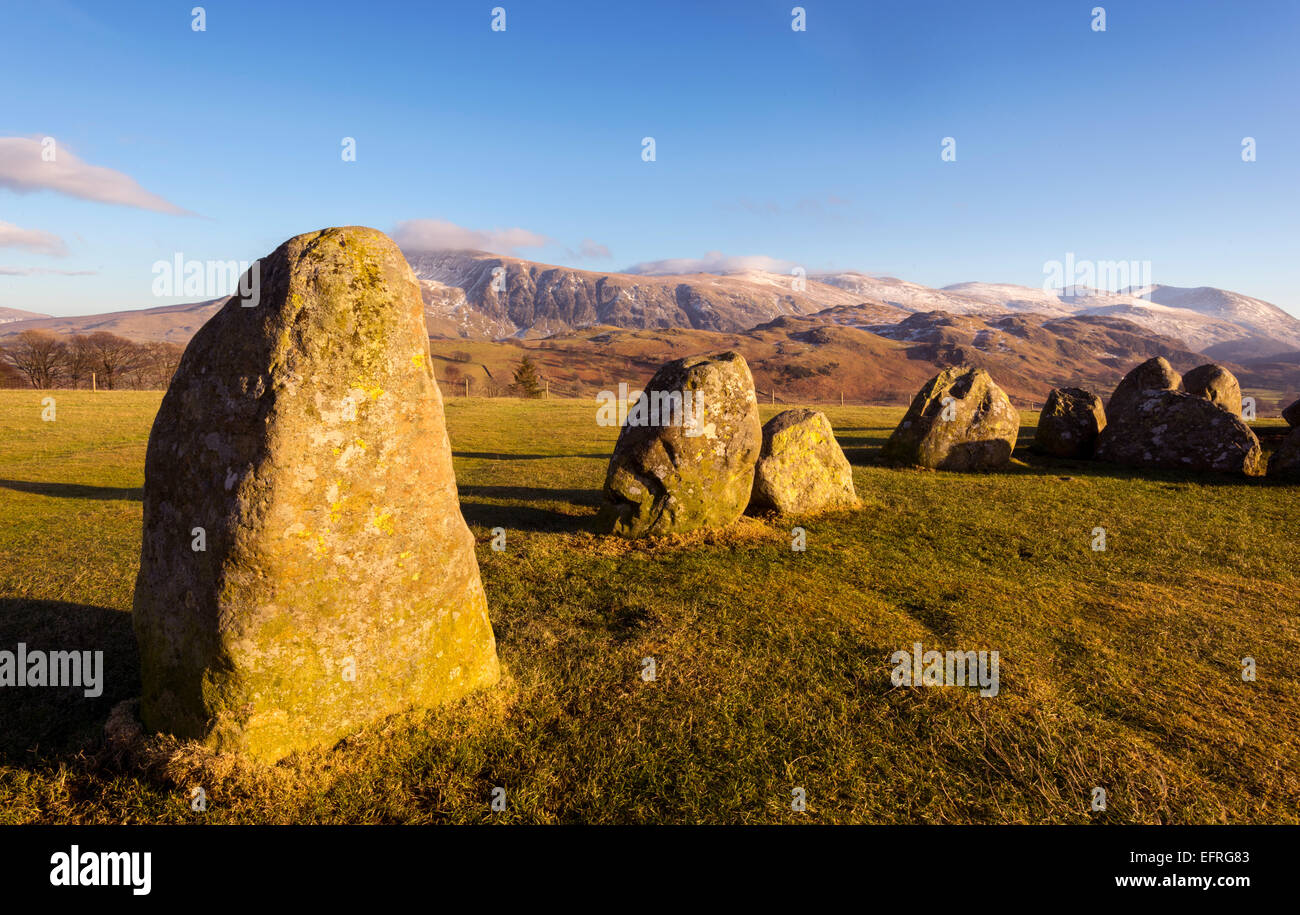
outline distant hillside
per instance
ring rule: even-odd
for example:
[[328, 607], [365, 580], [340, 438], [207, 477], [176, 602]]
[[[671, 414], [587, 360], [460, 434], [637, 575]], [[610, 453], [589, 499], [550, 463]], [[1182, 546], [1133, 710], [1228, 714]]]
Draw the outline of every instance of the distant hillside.
[[44, 318], [49, 316], [38, 313], [4, 307], [0, 307], [0, 325], [16, 322]]
[[[429, 335], [456, 375], [503, 389], [524, 345], [537, 354], [551, 381], [570, 392], [605, 389], [612, 381], [644, 382], [661, 362], [689, 353], [734, 348], [746, 355], [762, 388], [789, 400], [836, 400], [902, 402], [941, 367], [967, 362], [986, 367], [1007, 390], [1024, 401], [1041, 401], [1050, 387], [1073, 384], [1107, 392], [1129, 368], [1154, 355], [1165, 355], [1181, 370], [1213, 359], [1237, 371], [1244, 386], [1274, 398], [1300, 393], [1300, 321], [1267, 302], [1220, 289], [1155, 286], [1117, 295], [1079, 287], [1055, 292], [1008, 284], [964, 283], [937, 290], [901, 280], [858, 273], [821, 274], [803, 278], [759, 271], [730, 274], [647, 275], [585, 271], [473, 251], [407, 253], [421, 286]], [[0, 340], [29, 328], [65, 334], [105, 330], [138, 341], [185, 342], [225, 302], [219, 300], [66, 318], [39, 316], [0, 324]], [[449, 354], [472, 357], [463, 370]]]
[[107, 331], [138, 342], [156, 341], [186, 344], [194, 334], [227, 300], [223, 298], [214, 300], [82, 316], [54, 317], [44, 316], [0, 325], [0, 339], [27, 330], [38, 329], [60, 334], [83, 334], [98, 331]]
[[[879, 326], [874, 333], [845, 321], [826, 321], [828, 313], [844, 319], [846, 312], [836, 308], [822, 315], [783, 317], [738, 334], [678, 329], [651, 330], [598, 327], [556, 335], [544, 340], [477, 341], [432, 339], [436, 374], [450, 396], [461, 395], [466, 378], [474, 395], [504, 391], [524, 353], [533, 359], [557, 396], [591, 396], [624, 382], [634, 388], [645, 383], [663, 362], [694, 353], [734, 349], [746, 356], [762, 398], [778, 402], [835, 402], [842, 394], [848, 403], [907, 403], [924, 382], [945, 366], [966, 363], [984, 366], [1020, 405], [1041, 404], [1053, 386], [1082, 386], [1107, 396], [1127, 370], [1155, 355], [1165, 355], [1181, 371], [1207, 361], [1175, 340], [1154, 336], [1128, 321], [1102, 317], [1051, 319], [1032, 314], [988, 317], [934, 313], [912, 316], [900, 324]], [[1263, 416], [1277, 411], [1279, 399], [1300, 397], [1300, 365], [1292, 365], [1289, 373], [1255, 372], [1248, 366], [1229, 365], [1240, 377], [1248, 393], [1258, 393]]]

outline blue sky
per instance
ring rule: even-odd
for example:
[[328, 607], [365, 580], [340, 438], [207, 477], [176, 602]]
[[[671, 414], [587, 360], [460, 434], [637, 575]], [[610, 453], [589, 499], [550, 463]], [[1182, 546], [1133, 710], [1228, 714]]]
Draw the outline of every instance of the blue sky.
[[[40, 0], [0, 6], [0, 138], [55, 138], [59, 151], [139, 184], [117, 203], [4, 174], [26, 147], [14, 139], [0, 160], [0, 248], [0, 305], [61, 315], [168, 304], [150, 291], [158, 259], [253, 260], [294, 234], [330, 225], [357, 224], [413, 232], [433, 219], [518, 256], [606, 272], [661, 259], [764, 257], [817, 270], [861, 269], [937, 286], [968, 280], [1043, 285], [1045, 260], [1148, 260], [1157, 283], [1219, 286], [1271, 301], [1300, 315], [1300, 60], [1300, 2], [971, 2], [805, 2], [807, 32], [791, 30], [791, 2], [481, 2], [206, 2], [206, 32], [192, 31], [191, 2]], [[956, 162], [940, 161], [943, 137], [956, 139]], [[1106, 8], [1106, 32], [1093, 32], [1091, 9]], [[1255, 137], [1258, 161], [1242, 162], [1241, 143]], [[505, 32], [490, 29], [495, 5], [506, 8]], [[641, 161], [644, 136], [656, 140], [656, 162]], [[356, 162], [341, 160], [343, 137], [356, 140]]]

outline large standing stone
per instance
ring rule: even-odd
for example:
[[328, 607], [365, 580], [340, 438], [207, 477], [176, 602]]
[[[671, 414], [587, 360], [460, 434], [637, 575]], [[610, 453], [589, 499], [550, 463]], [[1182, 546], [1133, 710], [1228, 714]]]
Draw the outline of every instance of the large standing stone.
[[142, 717], [146, 726], [271, 761], [302, 748], [326, 745], [376, 719], [410, 706], [429, 707], [495, 682], [499, 669], [471, 534], [460, 512], [440, 394], [432, 376], [419, 286], [396, 244], [376, 230], [349, 226], [291, 238], [260, 262], [260, 301], [232, 299], [202, 327], [189, 344], [156, 418], [147, 448], [142, 555], [133, 608], [143, 677]]
[[629, 410], [609, 464], [604, 490], [605, 501], [596, 523], [605, 530], [628, 537], [658, 536], [726, 526], [740, 517], [749, 501], [762, 435], [752, 376], [743, 357], [733, 351], [718, 355], [690, 357], [669, 362], [659, 369], [640, 398]]
[[1099, 435], [1106, 425], [1106, 415], [1101, 399], [1095, 394], [1079, 388], [1052, 389], [1041, 413], [1035, 436], [1035, 449], [1052, 456], [1064, 458], [1091, 458]]
[[1114, 423], [1118, 417], [1132, 412], [1147, 391], [1183, 391], [1182, 378], [1164, 357], [1154, 357], [1133, 369], [1124, 377], [1116, 388], [1106, 406], [1107, 423]]
[[1130, 466], [1198, 471], [1232, 472], [1256, 475], [1263, 472], [1262, 450], [1254, 433], [1240, 417], [1219, 408], [1209, 401], [1184, 392], [1149, 389], [1127, 412], [1111, 417], [1099, 438], [1096, 458]]
[[1297, 400], [1282, 411], [1282, 416], [1289, 426], [1294, 427], [1300, 427], [1300, 400]]
[[1300, 481], [1300, 428], [1292, 428], [1283, 441], [1282, 445], [1273, 453], [1269, 459], [1267, 467], [1267, 476], [1271, 479], [1289, 480]]
[[979, 470], [1003, 467], [1009, 462], [1019, 431], [1019, 415], [1006, 395], [983, 369], [968, 367], [948, 368], [933, 378], [918, 392], [904, 417], [882, 449], [882, 460], [897, 465], [916, 465], [943, 470]]
[[836, 439], [829, 420], [822, 412], [805, 409], [785, 410], [762, 426], [762, 447], [755, 469], [751, 506], [758, 509], [771, 509], [784, 513], [811, 513], [828, 509], [856, 507], [859, 503], [853, 485], [851, 467]]
[[1211, 363], [1194, 368], [1183, 376], [1183, 385], [1186, 392], [1211, 402], [1233, 415], [1242, 416], [1242, 396], [1239, 381], [1231, 372], [1219, 365]]

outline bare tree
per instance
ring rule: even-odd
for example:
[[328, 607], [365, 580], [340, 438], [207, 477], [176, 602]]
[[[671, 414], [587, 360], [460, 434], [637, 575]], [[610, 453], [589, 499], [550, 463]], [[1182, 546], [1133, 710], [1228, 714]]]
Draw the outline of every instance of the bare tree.
[[39, 329], [20, 332], [3, 349], [4, 358], [26, 377], [33, 388], [44, 389], [53, 387], [62, 373], [67, 357], [67, 344], [54, 334]]
[[25, 378], [3, 355], [3, 347], [0, 347], [0, 388], [18, 388], [26, 386], [27, 382]]
[[83, 335], [72, 335], [67, 342], [67, 357], [65, 365], [65, 380], [68, 387], [77, 388], [90, 385], [92, 373], [95, 369], [96, 361], [87, 337]]
[[92, 366], [105, 388], [112, 389], [139, 367], [143, 357], [141, 348], [132, 341], [105, 331], [99, 331], [90, 334], [85, 338]]
[[154, 389], [166, 388], [179, 365], [184, 348], [176, 343], [160, 341], [154, 341], [137, 345], [140, 357], [139, 366], [135, 374], [136, 386]]

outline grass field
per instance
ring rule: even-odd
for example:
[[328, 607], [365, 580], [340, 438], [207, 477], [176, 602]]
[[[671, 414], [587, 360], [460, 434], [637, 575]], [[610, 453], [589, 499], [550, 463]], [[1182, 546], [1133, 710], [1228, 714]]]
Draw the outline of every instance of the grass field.
[[[138, 559], [145, 442], [160, 393], [56, 392], [57, 420], [41, 421], [41, 393], [0, 391], [0, 646], [104, 649], [109, 673], [103, 697], [90, 701], [74, 690], [0, 688], [0, 823], [493, 822], [695, 823], [1300, 822], [1300, 486], [1226, 478], [1130, 473], [1102, 465], [1041, 459], [1027, 452], [1035, 416], [1027, 413], [1014, 468], [982, 476], [879, 468], [874, 457], [902, 409], [825, 407], [851, 460], [862, 510], [805, 520], [807, 551], [791, 550], [791, 520], [746, 518], [727, 532], [656, 542], [624, 542], [590, 532], [615, 429], [596, 426], [593, 402], [451, 399], [446, 407], [463, 510], [474, 532], [505, 676], [494, 690], [437, 711], [396, 717], [331, 749], [263, 768], [154, 738], [154, 765], [126, 765], [102, 752], [104, 722], [115, 703], [140, 693], [129, 613]], [[961, 687], [892, 687], [889, 655], [920, 641], [926, 649], [999, 650], [1001, 691], [989, 699]], [[489, 549], [490, 529], [508, 529], [505, 552]], [[1094, 786], [1106, 788], [1107, 810], [1089, 811]], [[191, 811], [190, 791], [204, 787], [208, 811]], [[1106, 528], [1107, 551], [1092, 550], [1093, 528]], [[1257, 661], [1257, 681], [1241, 679], [1245, 656]], [[506, 811], [489, 806], [495, 786], [506, 789]], [[655, 658], [657, 679], [640, 678], [645, 657]], [[805, 790], [806, 811], [791, 810], [793, 789]]]

